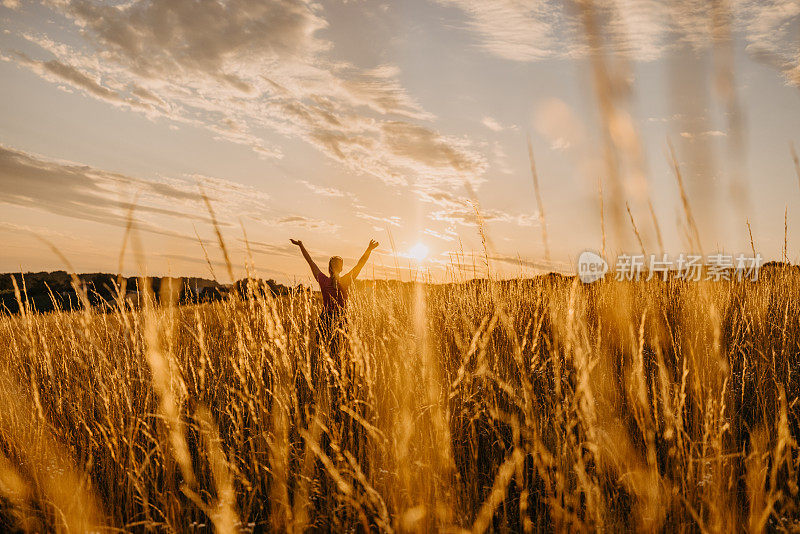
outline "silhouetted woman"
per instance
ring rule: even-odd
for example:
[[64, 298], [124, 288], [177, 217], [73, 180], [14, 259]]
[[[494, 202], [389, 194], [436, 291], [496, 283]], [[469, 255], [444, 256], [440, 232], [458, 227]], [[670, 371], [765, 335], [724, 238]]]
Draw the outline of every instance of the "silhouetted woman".
[[337, 356], [343, 346], [347, 326], [346, 305], [349, 287], [356, 278], [366, 263], [372, 251], [380, 244], [376, 240], [371, 240], [366, 250], [352, 270], [342, 276], [343, 260], [338, 256], [331, 257], [328, 264], [328, 272], [327, 276], [320, 270], [300, 240], [291, 239], [291, 242], [299, 247], [321, 289], [323, 300], [323, 309], [319, 317], [317, 328], [318, 334], [323, 342], [327, 345], [332, 356]]
[[[341, 275], [343, 260], [338, 256], [331, 257], [328, 263], [328, 276], [322, 273], [300, 240], [291, 239], [291, 243], [299, 247], [321, 289], [323, 300], [323, 307], [317, 323], [318, 346], [327, 346], [331, 359], [328, 363], [333, 367], [325, 372], [324, 351], [318, 351], [311, 370], [313, 383], [323, 407], [321, 412], [328, 415], [330, 428], [336, 428], [341, 447], [354, 453], [363, 471], [369, 473], [369, 459], [366, 452], [367, 439], [362, 426], [350, 417], [343, 418], [343, 413], [339, 408], [355, 390], [350, 386], [350, 360], [342, 357], [346, 343], [347, 325], [346, 307], [349, 288], [368, 260], [371, 253], [378, 245], [377, 241], [371, 240], [366, 250], [357, 263], [347, 274]], [[316, 498], [324, 501], [335, 493], [335, 484], [330, 478], [327, 470], [318, 465], [318, 476], [322, 489]], [[323, 432], [319, 439], [320, 446], [332, 458], [333, 453], [328, 432]], [[365, 403], [350, 402], [349, 407], [365, 419], [369, 419]], [[317, 505], [322, 509], [330, 507], [332, 503], [321, 502]], [[298, 389], [303, 388], [301, 380]]]

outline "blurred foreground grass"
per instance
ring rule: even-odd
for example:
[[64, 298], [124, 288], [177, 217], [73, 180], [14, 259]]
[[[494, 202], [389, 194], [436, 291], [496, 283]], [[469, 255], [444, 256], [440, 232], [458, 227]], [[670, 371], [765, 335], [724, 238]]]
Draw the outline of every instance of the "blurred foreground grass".
[[798, 529], [800, 306], [800, 273], [776, 269], [757, 282], [603, 282], [587, 285], [555, 275], [509, 282], [483, 281], [437, 286], [361, 282], [351, 296], [349, 347], [341, 359], [317, 346], [314, 327], [318, 307], [312, 294], [298, 292], [278, 299], [261, 292], [216, 303], [187, 306], [145, 304], [136, 310], [121, 299], [115, 312], [84, 311], [0, 317], [0, 528], [36, 531], [134, 530], [139, 531], [277, 531], [309, 529], [415, 531], [662, 530], [724, 532]]

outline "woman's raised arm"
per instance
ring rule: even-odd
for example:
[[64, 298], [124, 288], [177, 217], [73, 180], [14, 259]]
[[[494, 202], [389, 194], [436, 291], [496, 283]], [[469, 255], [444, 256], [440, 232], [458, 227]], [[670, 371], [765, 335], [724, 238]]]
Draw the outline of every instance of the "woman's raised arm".
[[320, 270], [309, 254], [301, 240], [290, 239], [291, 243], [299, 247], [301, 251], [303, 256], [307, 262], [310, 267], [315, 280], [319, 280], [319, 275], [322, 274]]
[[354, 268], [346, 275], [352, 279], [356, 278], [366, 263], [372, 251], [379, 246], [379, 243], [373, 239], [370, 242], [366, 250], [359, 260]]

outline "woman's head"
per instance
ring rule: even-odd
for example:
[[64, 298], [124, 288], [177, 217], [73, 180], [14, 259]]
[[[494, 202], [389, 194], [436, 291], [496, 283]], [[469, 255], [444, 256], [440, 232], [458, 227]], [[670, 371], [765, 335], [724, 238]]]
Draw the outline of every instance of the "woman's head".
[[337, 276], [341, 273], [343, 266], [343, 261], [341, 257], [337, 256], [330, 257], [328, 269], [331, 276]]

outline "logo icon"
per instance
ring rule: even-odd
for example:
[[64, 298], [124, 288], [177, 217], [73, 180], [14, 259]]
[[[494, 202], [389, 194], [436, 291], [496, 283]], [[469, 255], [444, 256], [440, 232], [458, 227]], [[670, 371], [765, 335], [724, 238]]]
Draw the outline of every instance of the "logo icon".
[[583, 251], [578, 258], [578, 275], [580, 280], [584, 283], [588, 284], [600, 279], [608, 272], [608, 263], [599, 255], [590, 251]]

